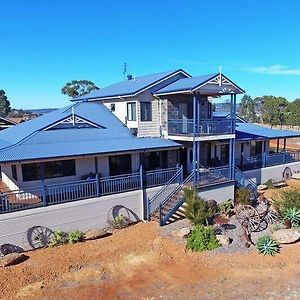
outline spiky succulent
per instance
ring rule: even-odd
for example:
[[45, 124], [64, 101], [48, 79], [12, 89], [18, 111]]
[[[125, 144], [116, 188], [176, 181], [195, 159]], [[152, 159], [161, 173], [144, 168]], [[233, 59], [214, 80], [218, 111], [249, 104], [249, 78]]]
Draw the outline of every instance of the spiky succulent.
[[273, 256], [280, 252], [280, 248], [279, 243], [272, 238], [273, 237], [268, 236], [264, 235], [266, 236], [261, 236], [258, 240], [256, 244], [256, 248], [258, 249], [260, 254]]
[[284, 211], [283, 216], [284, 220], [289, 220], [294, 228], [300, 225], [300, 210], [294, 207], [291, 208], [288, 208]]

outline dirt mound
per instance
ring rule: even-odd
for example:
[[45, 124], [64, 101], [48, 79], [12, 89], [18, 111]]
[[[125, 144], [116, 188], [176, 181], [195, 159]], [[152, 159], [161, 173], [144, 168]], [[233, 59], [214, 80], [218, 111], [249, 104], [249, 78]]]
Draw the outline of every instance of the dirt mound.
[[300, 297], [298, 290], [300, 277], [300, 248], [298, 244], [284, 247], [281, 254], [272, 258], [260, 256], [256, 252], [232, 255], [209, 252], [201, 254], [197, 253], [185, 252], [185, 247], [165, 237], [160, 237], [158, 223], [140, 223], [125, 229], [119, 230], [111, 236], [101, 239], [73, 245], [65, 245], [54, 248], [42, 249], [30, 253], [30, 259], [19, 265], [0, 270], [0, 294], [3, 299], [40, 299], [44, 297], [48, 299], [163, 299], [193, 299], [197, 298], [206, 299], [227, 299], [238, 298], [259, 299], [268, 298], [279, 299], [285, 296]]

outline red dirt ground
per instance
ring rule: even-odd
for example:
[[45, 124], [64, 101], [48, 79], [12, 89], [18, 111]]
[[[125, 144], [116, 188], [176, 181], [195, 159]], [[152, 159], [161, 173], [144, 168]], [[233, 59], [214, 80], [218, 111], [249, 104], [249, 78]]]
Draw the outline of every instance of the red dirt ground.
[[74, 245], [66, 245], [53, 248], [42, 249], [27, 253], [31, 257], [21, 264], [16, 266], [0, 269], [0, 291], [1, 299], [231, 299], [235, 298], [244, 299], [262, 299], [266, 298], [281, 299], [285, 296], [300, 297], [297, 291], [300, 286], [300, 244], [286, 246], [282, 249], [281, 254], [274, 257], [263, 257], [255, 252], [231, 255], [227, 254], [217, 254], [213, 252], [199, 253], [185, 252], [185, 248], [171, 240], [160, 236], [158, 224], [153, 222], [149, 223], [140, 223], [119, 231], [111, 236], [100, 240], [91, 241]]

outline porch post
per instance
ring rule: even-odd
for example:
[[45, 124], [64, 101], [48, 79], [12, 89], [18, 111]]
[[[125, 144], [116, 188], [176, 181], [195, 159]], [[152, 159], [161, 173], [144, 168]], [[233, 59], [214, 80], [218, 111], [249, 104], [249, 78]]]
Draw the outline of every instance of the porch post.
[[194, 92], [193, 97], [193, 170], [195, 177], [194, 175], [193, 183], [194, 188], [196, 185], [196, 106], [196, 96]]
[[100, 179], [98, 171], [98, 159], [99, 158], [95, 157], [95, 171], [96, 187], [96, 193], [97, 197], [100, 197], [101, 193], [100, 186]]
[[279, 151], [279, 139], [277, 139], [277, 154]]
[[283, 152], [284, 150], [284, 165], [286, 162], [286, 137], [284, 140]]
[[[197, 101], [197, 135], [199, 138], [200, 131], [200, 127], [201, 109], [201, 101], [199, 96], [198, 94]], [[197, 173], [197, 183], [199, 183], [200, 177], [200, 141], [197, 141], [197, 167], [196, 165], [197, 170], [196, 175]]]
[[266, 141], [263, 141], [262, 146], [262, 166], [265, 167], [266, 165]]
[[47, 206], [47, 189], [44, 178], [45, 178], [45, 172], [44, 163], [40, 163], [41, 175], [41, 185], [42, 191], [41, 195], [43, 204], [43, 206]]
[[233, 143], [233, 139], [230, 139], [229, 142], [229, 161], [230, 175], [230, 179], [233, 179], [233, 175], [232, 164], [233, 155], [232, 151], [233, 147], [232, 145]]

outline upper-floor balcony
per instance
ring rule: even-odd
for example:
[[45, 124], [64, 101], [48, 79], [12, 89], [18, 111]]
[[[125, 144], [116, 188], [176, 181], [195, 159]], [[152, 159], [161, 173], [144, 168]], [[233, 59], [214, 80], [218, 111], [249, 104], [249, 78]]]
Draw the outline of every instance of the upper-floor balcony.
[[168, 122], [168, 136], [180, 136], [193, 137], [195, 132], [195, 136], [198, 137], [228, 135], [232, 134], [233, 130], [232, 129], [232, 122], [230, 119], [218, 120], [212, 120], [208, 119], [204, 120], [201, 120], [194, 125], [193, 119], [169, 119]]

